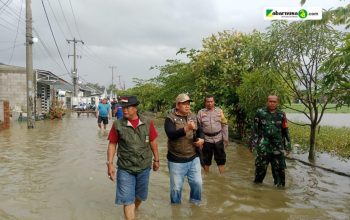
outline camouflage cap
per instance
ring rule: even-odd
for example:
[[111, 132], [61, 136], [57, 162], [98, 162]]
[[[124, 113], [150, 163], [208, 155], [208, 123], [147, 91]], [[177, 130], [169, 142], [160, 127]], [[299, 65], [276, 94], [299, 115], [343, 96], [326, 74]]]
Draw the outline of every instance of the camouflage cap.
[[187, 94], [183, 93], [179, 94], [176, 98], [176, 103], [180, 103], [185, 102], [187, 101], [192, 102], [192, 101]]

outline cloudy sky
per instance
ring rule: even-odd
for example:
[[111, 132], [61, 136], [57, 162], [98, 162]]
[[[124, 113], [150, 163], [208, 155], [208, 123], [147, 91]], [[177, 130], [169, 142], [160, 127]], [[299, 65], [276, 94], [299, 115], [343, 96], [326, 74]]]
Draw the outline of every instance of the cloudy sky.
[[[71, 82], [69, 74], [73, 65], [72, 56], [68, 60], [68, 55], [73, 53], [73, 44], [68, 44], [66, 40], [75, 38], [84, 41], [84, 45], [77, 43], [77, 54], [82, 56], [77, 61], [78, 73], [82, 80], [107, 86], [112, 83], [112, 70], [109, 66], [117, 66], [114, 70], [114, 84], [119, 82], [119, 74], [121, 84], [125, 83], [127, 88], [133, 85], [132, 78], [150, 79], [159, 73], [155, 70], [148, 70], [152, 66], [165, 64], [165, 60], [177, 58], [175, 54], [181, 47], [200, 49], [202, 39], [223, 30], [235, 30], [245, 32], [249, 32], [255, 29], [262, 31], [271, 23], [263, 19], [265, 7], [300, 7], [300, 0], [98, 0], [36, 0], [32, 2], [34, 36], [39, 38], [38, 42], [34, 44], [34, 68], [48, 70]], [[25, 66], [25, 0], [0, 0], [0, 63], [22, 66]], [[308, 0], [304, 7], [320, 7], [327, 9], [346, 5], [349, 1], [331, 0]], [[45, 15], [44, 5], [59, 49], [57, 49]], [[60, 51], [62, 59], [58, 56]]]

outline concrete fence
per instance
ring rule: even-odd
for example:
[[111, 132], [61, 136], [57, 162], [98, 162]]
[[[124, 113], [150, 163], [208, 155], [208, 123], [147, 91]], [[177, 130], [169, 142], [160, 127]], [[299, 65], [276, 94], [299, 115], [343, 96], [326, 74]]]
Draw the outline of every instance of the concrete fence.
[[10, 126], [10, 108], [9, 101], [0, 100], [0, 130], [9, 128]]

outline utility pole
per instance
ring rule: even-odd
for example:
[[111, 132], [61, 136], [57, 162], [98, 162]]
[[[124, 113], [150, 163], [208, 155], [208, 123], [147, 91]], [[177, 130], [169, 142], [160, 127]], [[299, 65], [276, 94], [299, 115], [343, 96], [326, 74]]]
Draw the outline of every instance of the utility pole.
[[31, 0], [26, 0], [26, 84], [27, 106], [27, 129], [34, 128], [34, 122], [32, 118], [33, 106], [33, 84], [37, 81], [33, 82], [33, 67], [32, 46], [33, 42], [32, 31], [32, 19], [31, 4]]
[[118, 75], [118, 81], [119, 87], [122, 91], [123, 89], [121, 83], [121, 75]]
[[67, 40], [68, 43], [73, 42], [74, 48], [73, 55], [68, 55], [68, 59], [71, 56], [73, 56], [73, 73], [72, 71], [73, 85], [74, 89], [73, 94], [74, 97], [77, 97], [79, 92], [78, 81], [78, 76], [76, 64], [76, 57], [77, 59], [76, 51], [76, 43], [80, 42], [80, 43], [84, 44], [84, 42], [82, 40], [78, 40], [74, 38], [72, 39], [74, 40]]
[[118, 66], [110, 66], [108, 67], [112, 69], [112, 87], [113, 89], [114, 81], [114, 69], [118, 68], [116, 67]]

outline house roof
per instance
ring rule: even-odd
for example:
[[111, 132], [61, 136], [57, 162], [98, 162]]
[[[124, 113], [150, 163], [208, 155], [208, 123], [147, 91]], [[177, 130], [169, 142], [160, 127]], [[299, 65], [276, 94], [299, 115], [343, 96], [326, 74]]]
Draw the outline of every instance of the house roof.
[[[57, 89], [70, 92], [73, 92], [74, 88], [73, 84], [70, 83], [49, 71], [45, 70], [35, 69], [33, 70], [36, 71], [37, 75], [37, 82], [40, 83], [47, 85], [52, 85]], [[1, 63], [0, 64], [0, 73], [21, 73], [25, 74], [26, 72], [26, 68], [17, 66], [8, 65]], [[82, 91], [89, 92], [92, 94], [100, 95], [102, 92], [94, 88], [88, 87], [90, 86], [80, 84], [78, 88]]]

